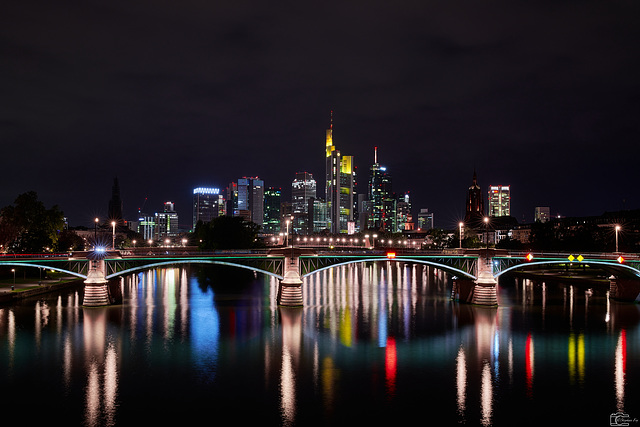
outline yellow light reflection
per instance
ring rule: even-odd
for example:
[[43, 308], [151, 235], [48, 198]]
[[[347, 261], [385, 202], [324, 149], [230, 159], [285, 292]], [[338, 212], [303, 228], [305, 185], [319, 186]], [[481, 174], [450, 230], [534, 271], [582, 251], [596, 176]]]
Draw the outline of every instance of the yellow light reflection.
[[580, 384], [584, 384], [585, 364], [585, 351], [584, 334], [582, 333], [577, 336], [573, 333], [569, 334], [568, 353], [568, 367], [570, 384], [574, 384], [576, 381]]

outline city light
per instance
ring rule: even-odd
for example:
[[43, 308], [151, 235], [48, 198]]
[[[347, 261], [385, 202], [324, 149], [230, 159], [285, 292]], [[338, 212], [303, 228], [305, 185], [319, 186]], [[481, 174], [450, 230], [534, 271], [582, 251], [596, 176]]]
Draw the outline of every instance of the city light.
[[193, 190], [193, 194], [219, 194], [220, 192], [221, 191], [217, 188], [212, 188], [198, 187]]

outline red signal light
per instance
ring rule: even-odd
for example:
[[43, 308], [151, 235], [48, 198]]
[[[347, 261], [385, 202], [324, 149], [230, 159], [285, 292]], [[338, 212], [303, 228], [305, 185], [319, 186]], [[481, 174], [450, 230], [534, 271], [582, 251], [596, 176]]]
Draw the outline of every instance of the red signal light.
[[619, 263], [623, 263], [624, 262], [624, 258], [621, 256], [620, 255], [617, 259], [617, 260]]
[[396, 257], [396, 253], [394, 252], [388, 252], [386, 255], [388, 259], [394, 259]]
[[533, 259], [533, 256], [530, 252], [529, 254], [527, 254], [526, 258], [529, 262], [530, 261]]

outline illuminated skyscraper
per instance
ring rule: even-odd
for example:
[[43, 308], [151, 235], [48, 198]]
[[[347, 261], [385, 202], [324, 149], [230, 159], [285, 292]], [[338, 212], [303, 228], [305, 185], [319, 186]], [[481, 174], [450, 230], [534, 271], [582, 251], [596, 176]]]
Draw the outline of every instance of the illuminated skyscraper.
[[292, 208], [294, 213], [304, 213], [308, 212], [308, 202], [310, 198], [316, 198], [316, 182], [311, 173], [305, 172], [297, 172], [294, 180], [292, 183]]
[[333, 144], [332, 132], [333, 122], [333, 112], [332, 114], [330, 128], [326, 130], [326, 179], [325, 196], [327, 205], [329, 226], [331, 233], [337, 234], [349, 232], [349, 223], [353, 224], [353, 219], [354, 197], [353, 191], [354, 187], [353, 182], [353, 156], [342, 156], [340, 152]]
[[237, 181], [238, 197], [238, 214], [244, 217], [249, 221], [253, 222], [258, 225], [262, 226], [264, 221], [264, 181], [257, 177], [243, 177]]
[[490, 185], [488, 193], [489, 210], [488, 215], [493, 217], [510, 216], [510, 186], [506, 185]]
[[264, 190], [264, 220], [263, 229], [266, 234], [276, 234], [280, 232], [281, 226], [281, 189], [279, 188], [270, 187]]
[[224, 199], [218, 188], [210, 188], [198, 187], [193, 190], [193, 229], [194, 231], [198, 221], [208, 222], [217, 217], [224, 214]]
[[391, 175], [386, 171], [386, 167], [379, 165], [377, 158], [377, 147], [375, 147], [374, 156], [374, 164], [370, 167], [370, 171], [368, 189], [368, 196], [370, 204], [370, 214], [368, 219], [367, 228], [371, 230], [384, 230], [392, 232], [396, 232], [394, 225], [396, 221], [395, 214], [396, 203], [393, 197]]
[[155, 237], [160, 240], [166, 238], [176, 237], [179, 233], [178, 226], [178, 215], [175, 210], [175, 204], [169, 201], [164, 203], [164, 210], [160, 213], [155, 213]]

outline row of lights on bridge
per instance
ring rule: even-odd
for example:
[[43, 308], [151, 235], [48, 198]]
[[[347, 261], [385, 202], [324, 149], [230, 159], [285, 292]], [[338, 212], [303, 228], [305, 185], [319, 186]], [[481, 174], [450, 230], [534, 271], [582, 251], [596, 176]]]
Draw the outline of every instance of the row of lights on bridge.
[[[571, 254], [567, 258], [571, 263], [575, 260], [581, 262], [585, 259], [584, 258], [581, 254], [576, 257]], [[533, 254], [529, 253], [524, 257], [528, 260], [526, 261], [532, 261], [534, 258]], [[624, 257], [620, 255], [616, 260], [620, 263], [622, 263], [625, 261]]]

